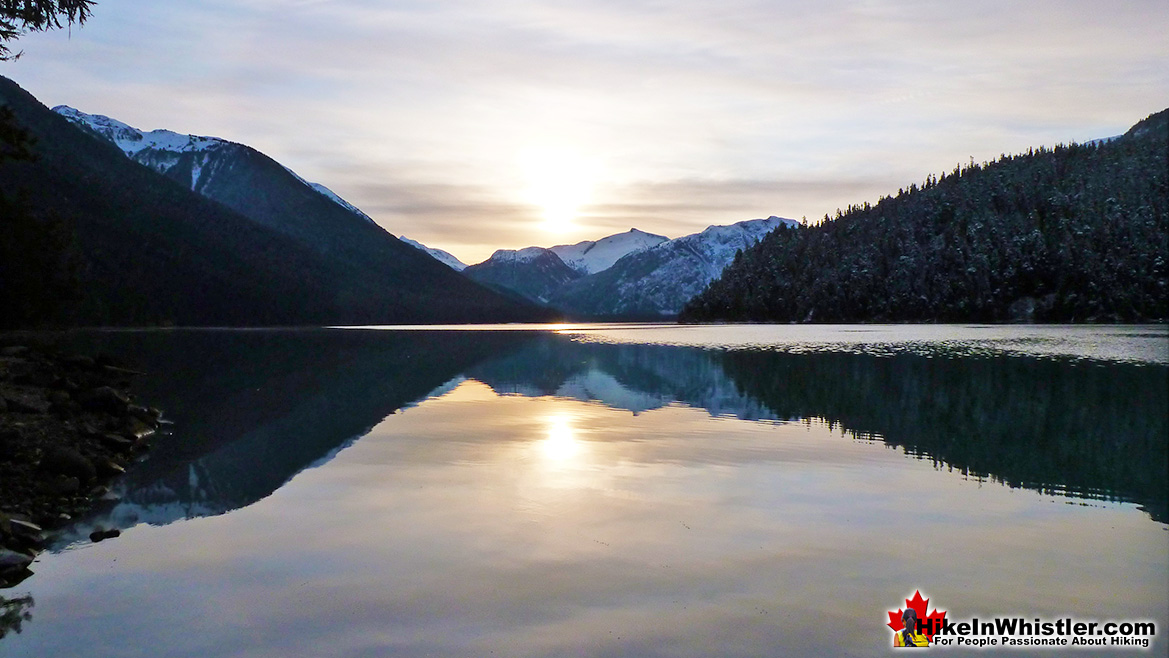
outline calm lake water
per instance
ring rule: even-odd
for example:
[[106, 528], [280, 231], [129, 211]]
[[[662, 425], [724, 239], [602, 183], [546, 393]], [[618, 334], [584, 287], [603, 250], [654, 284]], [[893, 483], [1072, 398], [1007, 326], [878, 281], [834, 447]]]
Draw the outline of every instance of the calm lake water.
[[[1169, 335], [1165, 327], [1108, 327], [579, 325], [548, 328], [248, 330], [80, 332], [46, 339], [121, 356], [150, 374], [134, 385], [141, 399], [164, 409], [174, 429], [116, 488], [119, 498], [62, 532], [33, 566], [36, 575], [0, 597], [32, 597], [31, 620], [0, 641], [0, 656], [168, 657], [401, 656], [872, 656], [892, 653], [889, 616], [918, 590], [953, 620], [1002, 616], [1049, 619], [1154, 621], [1159, 632], [1147, 654], [1129, 649], [1121, 655], [1166, 655], [1169, 627], [1169, 520], [1166, 464], [1169, 429]], [[122, 537], [93, 545], [85, 538], [96, 525], [123, 529]]]

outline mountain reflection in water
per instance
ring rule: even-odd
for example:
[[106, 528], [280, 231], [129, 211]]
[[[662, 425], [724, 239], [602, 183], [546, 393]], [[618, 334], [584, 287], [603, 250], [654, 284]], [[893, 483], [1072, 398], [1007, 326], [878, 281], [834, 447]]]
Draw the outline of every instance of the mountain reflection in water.
[[[301, 471], [324, 463], [391, 413], [427, 398], [441, 395], [465, 378], [480, 381], [500, 395], [571, 397], [637, 413], [670, 405], [684, 405], [746, 420], [775, 422], [821, 418], [857, 438], [878, 440], [962, 473], [1050, 493], [1138, 502], [1156, 521], [1166, 521], [1167, 367], [994, 355], [947, 358], [921, 354], [789, 353], [771, 350], [706, 350], [695, 347], [584, 342], [565, 335], [517, 331], [490, 332], [289, 330], [285, 331], [189, 331], [100, 333], [71, 336], [73, 346], [121, 355], [152, 374], [136, 387], [142, 398], [165, 409], [175, 424], [172, 437], [160, 438], [149, 458], [117, 484], [120, 497], [58, 539], [58, 548], [84, 537], [94, 525], [125, 528], [141, 523], [164, 524], [185, 518], [220, 514], [262, 500]], [[549, 454], [566, 454], [574, 445], [569, 426], [552, 422], [547, 447]]]

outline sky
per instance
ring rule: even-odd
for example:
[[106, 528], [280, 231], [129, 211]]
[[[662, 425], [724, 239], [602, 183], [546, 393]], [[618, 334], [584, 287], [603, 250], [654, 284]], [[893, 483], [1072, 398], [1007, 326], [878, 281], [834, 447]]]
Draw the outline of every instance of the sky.
[[71, 29], [26, 35], [15, 44], [25, 55], [0, 69], [49, 107], [64, 104], [148, 130], [163, 128], [250, 144], [313, 182], [323, 183], [390, 231], [448, 251], [469, 264], [483, 260], [496, 249], [562, 245], [637, 228], [673, 238], [720, 224], [773, 215], [812, 222], [851, 204], [870, 202], [971, 160], [980, 162], [1033, 147], [1113, 136], [1169, 104], [1169, 14], [1161, 0], [965, 0], [720, 0], [99, 0], [90, 21]]

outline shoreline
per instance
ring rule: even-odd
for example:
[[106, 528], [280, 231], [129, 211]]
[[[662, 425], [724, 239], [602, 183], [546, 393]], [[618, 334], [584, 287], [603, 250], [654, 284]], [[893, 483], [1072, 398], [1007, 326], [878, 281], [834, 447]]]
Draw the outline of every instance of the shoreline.
[[[132, 379], [143, 374], [120, 366], [105, 356], [92, 357], [62, 353], [22, 344], [0, 345], [0, 590], [14, 587], [33, 574], [29, 566], [44, 548], [52, 531], [67, 524], [110, 495], [109, 484], [125, 473], [149, 448], [150, 440], [164, 423], [158, 409], [139, 404], [130, 392]], [[94, 542], [118, 536], [119, 531], [98, 528], [89, 537]]]

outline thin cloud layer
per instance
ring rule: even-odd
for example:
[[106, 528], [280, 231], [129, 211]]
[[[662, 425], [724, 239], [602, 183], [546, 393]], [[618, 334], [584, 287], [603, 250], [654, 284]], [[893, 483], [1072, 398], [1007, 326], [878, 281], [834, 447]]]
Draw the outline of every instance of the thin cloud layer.
[[[497, 248], [577, 241], [633, 226], [673, 237], [715, 224], [771, 215], [814, 219], [848, 204], [866, 202], [973, 158], [979, 161], [1038, 145], [1110, 136], [1160, 108], [1169, 96], [1165, 14], [1154, 0], [1111, 3], [1043, 0], [1029, 3], [845, 2], [537, 2], [525, 1], [329, 2], [219, 1], [170, 5], [128, 0], [100, 3], [92, 21], [74, 31], [30, 35], [20, 42], [27, 55], [1, 70], [49, 104], [64, 103], [140, 126], [214, 135], [256, 146], [306, 178], [327, 184], [396, 235], [403, 233], [474, 262]], [[553, 234], [541, 234], [541, 211], [526, 198], [522, 156], [533, 149], [560, 151], [591, 162], [595, 180], [575, 222]]]

